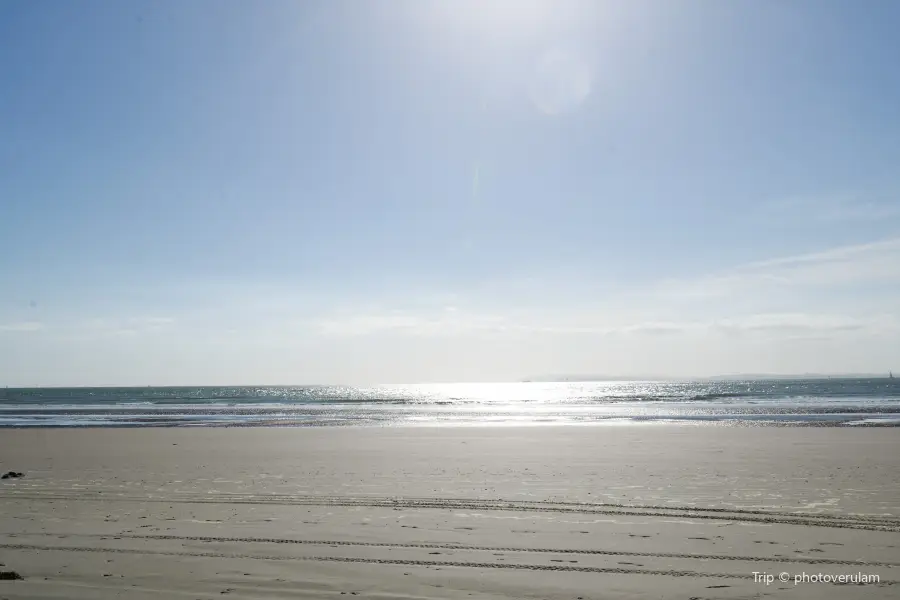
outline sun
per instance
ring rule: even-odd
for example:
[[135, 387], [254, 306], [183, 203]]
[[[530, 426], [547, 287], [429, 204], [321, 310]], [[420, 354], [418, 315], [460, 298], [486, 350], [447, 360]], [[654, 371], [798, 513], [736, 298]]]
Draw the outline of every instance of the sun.
[[431, 6], [439, 13], [439, 17], [446, 27], [457, 28], [470, 32], [502, 37], [510, 36], [527, 36], [539, 32], [554, 20], [559, 4], [549, 0], [461, 0], [437, 2]]
[[585, 0], [438, 0], [416, 4], [430, 35], [428, 44], [447, 52], [458, 63], [484, 79], [481, 84], [488, 89], [505, 89], [519, 93], [540, 113], [547, 116], [556, 116], [576, 110], [588, 101], [594, 87], [596, 57], [589, 50], [592, 45], [587, 32], [601, 16], [597, 6]]
[[518, 32], [529, 32], [538, 30], [552, 20], [554, 12], [552, 2], [545, 0], [486, 0], [478, 1], [471, 0], [461, 3], [461, 8], [472, 7], [467, 15], [462, 15], [462, 19], [470, 19], [472, 24], [477, 27], [481, 26], [492, 31], [501, 31], [505, 29]]

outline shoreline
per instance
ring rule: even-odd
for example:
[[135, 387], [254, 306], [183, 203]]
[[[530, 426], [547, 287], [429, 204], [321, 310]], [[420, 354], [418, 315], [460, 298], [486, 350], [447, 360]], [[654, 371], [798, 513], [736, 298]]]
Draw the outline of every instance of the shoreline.
[[431, 423], [409, 422], [387, 423], [378, 422], [369, 424], [316, 422], [300, 423], [277, 421], [266, 423], [253, 422], [211, 423], [174, 422], [170, 423], [136, 423], [84, 425], [80, 424], [40, 425], [0, 425], [0, 431], [27, 430], [48, 430], [53, 431], [74, 430], [179, 429], [192, 430], [217, 429], [425, 429], [542, 428], [571, 428], [674, 427], [750, 429], [764, 428], [795, 429], [819, 428], [826, 429], [889, 429], [900, 428], [900, 416], [890, 413], [882, 418], [865, 413], [852, 414], [859, 419], [841, 421], [836, 415], [832, 418], [755, 419], [719, 417], [711, 418], [657, 419], [611, 418], [574, 422], [514, 422], [508, 423], [486, 422], [437, 422]]
[[245, 426], [293, 427], [345, 425], [480, 426], [486, 425], [605, 424], [681, 423], [768, 426], [830, 426], [834, 425], [900, 427], [900, 388], [882, 380], [803, 381], [676, 383], [619, 382], [405, 385], [358, 388], [335, 386], [304, 387], [188, 388], [106, 388], [14, 390], [0, 394], [0, 427]]

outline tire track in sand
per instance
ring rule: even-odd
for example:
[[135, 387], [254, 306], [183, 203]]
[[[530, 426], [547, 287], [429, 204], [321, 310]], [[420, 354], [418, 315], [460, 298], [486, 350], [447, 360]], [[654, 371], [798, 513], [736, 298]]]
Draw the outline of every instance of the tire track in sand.
[[500, 546], [484, 546], [448, 543], [410, 543], [362, 542], [343, 540], [312, 540], [289, 538], [202, 536], [183, 536], [167, 534], [115, 534], [31, 532], [19, 534], [0, 534], [9, 537], [22, 537], [37, 536], [56, 537], [60, 539], [83, 537], [102, 540], [121, 539], [171, 541], [186, 541], [232, 543], [245, 543], [363, 547], [376, 547], [406, 549], [429, 549], [483, 552], [505, 552], [610, 556], [707, 560], [790, 563], [820, 565], [835, 565], [876, 567], [900, 567], [900, 563], [889, 562], [803, 557], [775, 557], [682, 553], [623, 551], [596, 549], [504, 547]]
[[291, 506], [367, 507], [401, 509], [427, 509], [584, 514], [617, 516], [660, 517], [689, 519], [856, 529], [876, 531], [900, 532], [900, 519], [886, 517], [789, 513], [754, 510], [645, 505], [636, 506], [580, 503], [561, 503], [546, 501], [517, 501], [446, 498], [404, 498], [331, 496], [227, 494], [189, 494], [175, 492], [168, 496], [138, 495], [98, 491], [94, 492], [84, 491], [77, 494], [51, 493], [29, 490], [11, 491], [0, 494], [0, 499], [42, 501], [152, 502], [174, 504], [237, 504]]
[[[236, 554], [213, 552], [196, 552], [126, 549], [110, 549], [70, 546], [54, 546], [27, 544], [0, 544], [0, 548], [16, 550], [101, 553], [205, 558], [215, 558], [251, 560], [329, 562], [430, 567], [446, 567], [535, 571], [576, 572], [584, 573], [654, 575], [674, 577], [712, 578], [748, 580], [748, 573], [711, 573], [682, 570], [633, 569], [556, 565], [537, 565], [514, 563], [499, 563], [464, 561], [428, 561], [409, 559], [388, 559], [353, 557], [317, 556], [287, 557], [283, 556]], [[898, 580], [883, 580], [873, 585], [890, 586], [900, 584]], [[845, 585], [837, 583], [832, 585]]]

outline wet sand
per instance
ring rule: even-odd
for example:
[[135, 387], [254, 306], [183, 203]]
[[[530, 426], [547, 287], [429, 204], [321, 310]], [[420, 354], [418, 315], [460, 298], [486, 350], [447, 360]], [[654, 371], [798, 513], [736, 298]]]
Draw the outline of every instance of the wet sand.
[[[0, 471], [24, 471], [24, 478], [0, 481], [0, 571], [16, 571], [24, 580], [0, 582], [0, 598], [338, 598], [697, 598], [895, 598], [900, 588], [900, 502], [900, 429], [746, 428], [651, 425], [647, 426], [552, 427], [4, 430], [0, 434]], [[793, 583], [801, 575], [879, 576], [879, 584]]]

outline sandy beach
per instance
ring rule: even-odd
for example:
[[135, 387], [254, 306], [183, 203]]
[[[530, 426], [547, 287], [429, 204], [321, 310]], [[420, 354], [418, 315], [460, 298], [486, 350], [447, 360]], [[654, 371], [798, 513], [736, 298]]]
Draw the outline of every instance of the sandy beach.
[[[23, 580], [0, 581], [0, 598], [365, 598], [782, 598], [896, 598], [900, 585], [900, 441], [897, 429], [762, 428], [635, 426], [628, 427], [119, 429], [5, 430], [0, 435], [0, 471], [23, 471], [25, 477], [0, 481], [0, 570], [17, 572]], [[846, 584], [813, 581], [819, 576], [879, 577], [880, 583]]]

